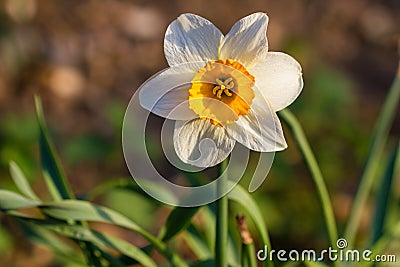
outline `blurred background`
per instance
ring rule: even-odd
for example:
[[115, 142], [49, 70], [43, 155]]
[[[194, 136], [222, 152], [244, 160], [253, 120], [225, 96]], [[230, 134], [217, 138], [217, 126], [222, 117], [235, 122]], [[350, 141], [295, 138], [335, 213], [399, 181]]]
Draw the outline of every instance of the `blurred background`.
[[[325, 0], [272, 1], [262, 0], [181, 1], [131, 0], [56, 0], [0, 0], [0, 187], [13, 189], [8, 170], [9, 160], [15, 160], [26, 174], [37, 193], [44, 199], [48, 198], [39, 168], [38, 133], [33, 97], [36, 93], [42, 98], [45, 113], [53, 139], [74, 192], [79, 196], [104, 182], [129, 176], [121, 150], [121, 129], [125, 108], [136, 89], [149, 77], [167, 66], [163, 53], [163, 37], [168, 24], [182, 13], [191, 12], [205, 17], [226, 33], [238, 19], [257, 11], [266, 12], [270, 18], [267, 34], [271, 51], [282, 51], [295, 57], [303, 67], [305, 86], [301, 95], [291, 107], [303, 126], [322, 169], [331, 195], [340, 230], [343, 230], [359, 179], [375, 120], [397, 69], [399, 59], [398, 44], [400, 29], [400, 2], [396, 0]], [[274, 249], [310, 248], [323, 249], [328, 246], [321, 209], [309, 174], [287, 128], [284, 127], [290, 148], [277, 154], [269, 177], [254, 195], [261, 207], [269, 228]], [[26, 241], [11, 219], [0, 213], [0, 259], [4, 266], [54, 266], [51, 253], [45, 248], [36, 246]], [[156, 232], [165, 219], [167, 209], [160, 207], [140, 196], [117, 191], [95, 201], [120, 211], [152, 232]], [[359, 243], [368, 233], [372, 204], [364, 210]], [[398, 111], [389, 141], [394, 143], [400, 136], [400, 116]], [[131, 242], [140, 246], [143, 242], [137, 236], [124, 235]], [[123, 236], [119, 229], [110, 228], [109, 232]], [[400, 185], [395, 189], [398, 199], [400, 195]], [[164, 159], [155, 157], [162, 166]], [[162, 119], [153, 118], [161, 125]]]

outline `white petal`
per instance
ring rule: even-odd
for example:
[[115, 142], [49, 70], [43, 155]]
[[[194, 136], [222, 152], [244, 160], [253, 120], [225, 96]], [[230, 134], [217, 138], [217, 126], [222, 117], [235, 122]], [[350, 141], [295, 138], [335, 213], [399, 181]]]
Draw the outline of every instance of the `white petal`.
[[193, 111], [189, 109], [188, 99], [189, 95], [189, 91], [194, 74], [185, 67], [187, 65], [181, 65], [169, 68], [162, 71], [153, 76], [141, 85], [139, 95], [140, 102], [141, 106], [159, 116], [175, 120], [179, 119], [182, 120], [186, 120], [196, 117]]
[[224, 39], [221, 46], [220, 57], [222, 59], [227, 59], [229, 58], [239, 62], [248, 68], [251, 67], [254, 61], [260, 55], [265, 54], [268, 50], [268, 45], [266, 33], [269, 17], [264, 13], [259, 12], [248, 16], [236, 22]]
[[211, 22], [199, 16], [192, 14], [182, 14], [168, 26], [165, 36], [164, 43], [164, 48], [165, 56], [169, 65], [172, 66], [187, 62], [192, 62], [214, 60], [218, 59], [218, 50], [223, 36], [219, 29], [214, 26]]
[[249, 70], [251, 74], [255, 76], [255, 85], [269, 101], [274, 111], [279, 111], [291, 104], [299, 95], [303, 87], [303, 83], [301, 66], [295, 59], [288, 55], [280, 52], [268, 52], [263, 58], [259, 60], [253, 68]]
[[200, 167], [211, 167], [221, 162], [228, 157], [234, 147], [235, 141], [228, 136], [224, 128], [213, 125], [207, 120], [196, 119], [189, 121], [175, 121], [174, 140], [174, 144], [175, 150], [178, 156], [183, 162]]
[[279, 119], [268, 103], [260, 94], [256, 92], [256, 96], [253, 100], [249, 114], [245, 116], [240, 116], [238, 120], [234, 123], [227, 125], [226, 129], [229, 135], [230, 136], [251, 150], [262, 152], [270, 152], [284, 150], [287, 146]]

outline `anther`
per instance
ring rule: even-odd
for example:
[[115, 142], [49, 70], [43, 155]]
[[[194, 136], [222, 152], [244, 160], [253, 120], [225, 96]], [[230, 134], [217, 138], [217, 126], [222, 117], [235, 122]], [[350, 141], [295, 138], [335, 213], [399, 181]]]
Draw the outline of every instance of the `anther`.
[[232, 77], [230, 77], [225, 80], [226, 81], [221, 81], [220, 79], [216, 79], [216, 83], [219, 84], [213, 88], [213, 94], [217, 96], [218, 98], [222, 98], [222, 94], [225, 93], [225, 95], [230, 96], [232, 96], [232, 94], [230, 91], [230, 89], [234, 88], [234, 82]]
[[223, 92], [228, 96], [232, 96], [232, 93], [228, 90], [230, 89], [224, 89]]
[[221, 86], [215, 86], [213, 89], [213, 94], [215, 95], [216, 94], [219, 89], [220, 91]]

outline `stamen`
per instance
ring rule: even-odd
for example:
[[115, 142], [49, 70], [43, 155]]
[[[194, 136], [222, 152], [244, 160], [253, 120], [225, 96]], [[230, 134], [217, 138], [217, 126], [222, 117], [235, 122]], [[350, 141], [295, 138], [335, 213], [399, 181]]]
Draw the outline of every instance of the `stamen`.
[[217, 78], [215, 83], [219, 84], [213, 88], [213, 94], [217, 96], [217, 98], [222, 98], [222, 94], [225, 93], [225, 95], [230, 96], [232, 96], [232, 94], [230, 91], [230, 89], [234, 88], [235, 85], [232, 77], [230, 77], [223, 81], [222, 80]]
[[222, 97], [221, 94], [222, 96], [223, 90], [219, 90], [217, 94], [217, 97], [220, 98]]
[[221, 86], [215, 86], [213, 89], [213, 94], [215, 95], [216, 94], [219, 89], [220, 91]]
[[231, 82], [232, 80], [233, 82], [233, 78], [231, 77], [227, 79], [224, 81], [224, 84], [227, 84]]
[[230, 89], [224, 89], [223, 92], [228, 96], [232, 96], [232, 93], [228, 90]]

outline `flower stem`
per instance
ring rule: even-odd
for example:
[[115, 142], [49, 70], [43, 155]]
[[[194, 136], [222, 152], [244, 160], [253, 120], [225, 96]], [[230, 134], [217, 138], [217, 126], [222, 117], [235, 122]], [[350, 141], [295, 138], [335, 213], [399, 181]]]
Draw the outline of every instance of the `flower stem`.
[[[227, 250], [228, 228], [228, 197], [225, 195], [216, 201], [216, 223], [215, 256], [215, 267], [227, 267]], [[227, 185], [227, 177], [220, 177], [220, 178], [217, 182], [217, 194], [221, 196], [223, 191], [224, 192]], [[219, 164], [219, 175], [223, 175], [222, 174], [228, 164], [228, 158]]]
[[315, 185], [317, 190], [319, 199], [322, 205], [323, 212], [326, 226], [328, 233], [330, 244], [332, 248], [336, 247], [336, 243], [338, 238], [337, 228], [332, 206], [326, 185], [323, 178], [322, 174], [315, 157], [308, 142], [301, 126], [296, 117], [292, 114], [290, 110], [286, 109], [279, 112], [279, 114], [282, 118], [287, 124], [291, 130], [294, 138], [303, 156], [310, 171]]

